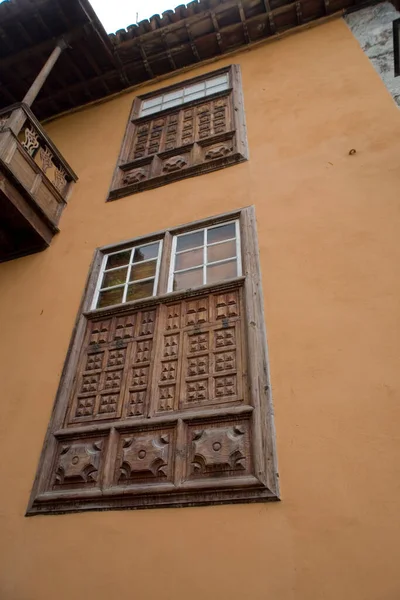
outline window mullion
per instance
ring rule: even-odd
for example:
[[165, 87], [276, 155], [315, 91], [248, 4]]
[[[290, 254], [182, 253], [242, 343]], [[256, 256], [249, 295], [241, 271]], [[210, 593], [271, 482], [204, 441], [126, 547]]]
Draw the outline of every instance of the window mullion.
[[101, 287], [101, 284], [104, 276], [105, 268], [108, 259], [108, 255], [104, 253], [102, 260], [101, 266], [96, 286], [92, 304], [92, 309], [95, 309], [97, 305]]
[[207, 233], [208, 229], [206, 227], [204, 230], [204, 238], [203, 259], [203, 284], [207, 284], [207, 243], [208, 237]]
[[124, 288], [122, 303], [125, 303], [126, 301], [127, 294], [131, 271], [133, 265], [134, 255], [137, 247], [133, 247], [131, 251], [131, 255], [127, 273], [127, 276]]
[[156, 270], [154, 278], [153, 292], [153, 296], [157, 296], [157, 290], [160, 272], [161, 266], [161, 261], [163, 245], [163, 240], [160, 240], [159, 243], [156, 266]]
[[236, 247], [237, 269], [237, 275], [240, 276], [242, 275], [242, 255], [241, 246], [240, 225], [240, 219], [235, 220], [236, 243]]
[[173, 285], [174, 273], [176, 257], [176, 252], [177, 236], [173, 236], [172, 240], [172, 244], [170, 256], [170, 264], [168, 282], [167, 287], [167, 291], [169, 292], [173, 291]]

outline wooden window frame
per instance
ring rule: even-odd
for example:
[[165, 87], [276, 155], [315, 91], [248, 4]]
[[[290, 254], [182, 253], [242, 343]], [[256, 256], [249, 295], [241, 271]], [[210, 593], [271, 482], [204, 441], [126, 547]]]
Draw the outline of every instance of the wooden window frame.
[[[174, 181], [206, 173], [248, 160], [248, 149], [240, 65], [232, 65], [135, 98], [107, 198], [110, 201], [149, 189], [158, 187]], [[223, 74], [229, 74], [229, 88], [215, 94], [144, 116], [140, 115], [142, 101], [200, 82], [206, 81]], [[135, 157], [134, 144], [138, 142], [139, 128], [147, 126], [151, 129], [146, 134], [146, 143], [150, 145], [142, 156]], [[212, 121], [209, 135], [203, 138], [198, 130], [202, 125], [200, 112], [204, 109]], [[192, 112], [187, 123], [192, 123], [191, 138], [184, 137], [184, 111]], [[151, 138], [156, 121], [162, 123], [159, 130], [154, 130], [154, 135], [159, 136], [158, 149], [151, 151]], [[214, 131], [214, 121], [218, 110], [223, 110], [222, 125]], [[176, 136], [171, 143], [167, 143], [170, 128], [176, 131]], [[225, 105], [220, 109], [215, 108], [217, 101]], [[176, 115], [176, 124], [168, 124]]]
[[[241, 210], [131, 240], [118, 245], [104, 247], [96, 250], [67, 355], [26, 515], [74, 512], [92, 510], [155, 508], [246, 502], [259, 502], [280, 499], [276, 458], [274, 425], [261, 285], [255, 214], [253, 206]], [[89, 319], [131, 314], [133, 310], [145, 310], [175, 302], [186, 302], [231, 293], [237, 293], [240, 300], [243, 342], [245, 350], [243, 372], [247, 403], [196, 408], [177, 409], [168, 413], [105, 421], [88, 424], [66, 425], [72, 390], [76, 380], [78, 364]], [[184, 291], [166, 293], [173, 235], [238, 219], [240, 223], [243, 276], [218, 283]], [[160, 239], [164, 240], [158, 296], [114, 306], [91, 310], [93, 298], [105, 254]], [[167, 483], [139, 481], [135, 486], [119, 487], [115, 485], [116, 462], [122, 436], [146, 435], [152, 439], [157, 432], [161, 433], [174, 435], [173, 478]], [[196, 434], [199, 427], [220, 427], [224, 437], [243, 436], [247, 470], [229, 477], [214, 472], [211, 479], [183, 478], [190, 451], [188, 431]], [[55, 473], [64, 452], [66, 456], [79, 437], [78, 445], [86, 444], [84, 452], [101, 456], [96, 463], [99, 475], [94, 484], [83, 489], [73, 485], [66, 489], [55, 486]], [[228, 318], [222, 318], [219, 333], [233, 324]], [[194, 333], [201, 332], [201, 325], [194, 325]]]

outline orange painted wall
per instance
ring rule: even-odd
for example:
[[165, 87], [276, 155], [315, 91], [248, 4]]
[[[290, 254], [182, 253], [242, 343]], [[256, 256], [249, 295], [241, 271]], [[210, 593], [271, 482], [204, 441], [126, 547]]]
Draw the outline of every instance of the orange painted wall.
[[[217, 63], [241, 63], [250, 150], [248, 163], [104, 204], [133, 97], [132, 93], [50, 123], [47, 131], [81, 177], [61, 222], [61, 232], [46, 252], [0, 265], [0, 366], [1, 398], [0, 441], [0, 599], [5, 600], [108, 600], [116, 598], [179, 600], [227, 599], [276, 600], [397, 600], [400, 596], [399, 441], [400, 265], [400, 115], [391, 98], [343, 21], [336, 21]], [[282, 495], [282, 503], [32, 517], [23, 517], [94, 247], [252, 204], [256, 205], [268, 332]], [[215, 68], [210, 65], [190, 72], [195, 75]]]

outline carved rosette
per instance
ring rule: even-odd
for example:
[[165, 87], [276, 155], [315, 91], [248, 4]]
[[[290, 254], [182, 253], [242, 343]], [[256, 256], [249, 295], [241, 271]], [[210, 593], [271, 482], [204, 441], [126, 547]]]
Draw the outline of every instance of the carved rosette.
[[53, 487], [91, 487], [97, 484], [99, 476], [101, 457], [104, 441], [100, 440], [92, 440], [87, 442], [75, 441], [61, 445], [57, 464], [55, 472], [55, 477]]
[[123, 178], [123, 183], [127, 185], [137, 183], [146, 179], [147, 175], [146, 169], [140, 168], [139, 169], [135, 169], [126, 173], [125, 174]]
[[187, 166], [187, 159], [183, 156], [174, 156], [164, 161], [163, 167], [163, 171], [167, 173], [178, 171], [182, 169], [186, 166]]
[[226, 426], [223, 424], [218, 427], [199, 429], [192, 431], [192, 448], [191, 475], [196, 477], [218, 473], [231, 473], [243, 471], [247, 470], [248, 451], [245, 446], [248, 446], [248, 432], [244, 424]]
[[172, 433], [167, 430], [163, 431], [159, 431], [139, 432], [127, 437], [123, 437], [120, 443], [120, 454], [119, 465], [116, 478], [119, 484], [126, 484], [132, 482], [144, 482], [158, 480], [162, 481], [167, 480], [171, 472], [172, 465], [170, 456], [171, 452], [171, 439]]
[[225, 143], [221, 143], [212, 146], [208, 148], [205, 154], [205, 158], [209, 160], [220, 158], [226, 156], [232, 152], [232, 146], [229, 144]]

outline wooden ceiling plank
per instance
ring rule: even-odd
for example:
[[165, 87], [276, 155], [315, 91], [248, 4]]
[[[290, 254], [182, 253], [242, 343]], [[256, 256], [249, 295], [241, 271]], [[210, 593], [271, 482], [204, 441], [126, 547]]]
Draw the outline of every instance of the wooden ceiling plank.
[[6, 97], [8, 98], [7, 102], [10, 102], [8, 103], [13, 104], [17, 102], [18, 101], [16, 97], [11, 93], [6, 85], [2, 84], [0, 84], [0, 93], [1, 93]]
[[[76, 84], [71, 85], [66, 88], [66, 91], [71, 94], [78, 93], [83, 90], [85, 85], [91, 86], [91, 84], [101, 83], [102, 78], [106, 79], [109, 77], [115, 77], [116, 74], [115, 71], [108, 71], [107, 73], [95, 77], [90, 79], [85, 82], [80, 82]], [[53, 94], [51, 98], [44, 98], [38, 101], [36, 104], [42, 111], [42, 106], [49, 102], [50, 99], [56, 99], [54, 100], [62, 99], [65, 94], [65, 90], [61, 90]]]

